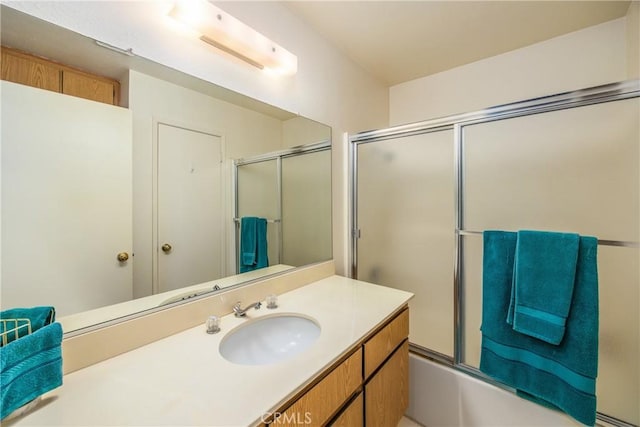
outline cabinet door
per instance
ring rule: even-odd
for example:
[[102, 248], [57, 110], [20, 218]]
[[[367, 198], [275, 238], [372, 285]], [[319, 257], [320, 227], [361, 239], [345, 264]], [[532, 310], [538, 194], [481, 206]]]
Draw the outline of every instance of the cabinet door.
[[114, 84], [108, 81], [99, 79], [69, 70], [63, 70], [62, 89], [62, 93], [69, 95], [96, 101], [116, 105]]
[[1, 71], [1, 78], [4, 80], [52, 91], [59, 92], [61, 85], [61, 80], [59, 68], [46, 63], [33, 60], [26, 56], [10, 52], [3, 47], [1, 57], [2, 62]]
[[365, 386], [365, 418], [367, 427], [386, 427], [398, 425], [408, 406], [409, 397], [408, 376], [408, 339], [396, 350], [390, 358]]
[[381, 330], [364, 344], [364, 378], [367, 379], [389, 355], [409, 334], [409, 310], [407, 308], [392, 320]]
[[361, 385], [362, 377], [362, 351], [359, 349], [286, 410], [273, 421], [273, 425], [284, 426], [306, 425], [311, 426], [324, 426]]
[[364, 402], [363, 395], [361, 392], [338, 417], [331, 423], [329, 425], [333, 427], [355, 427], [364, 426]]

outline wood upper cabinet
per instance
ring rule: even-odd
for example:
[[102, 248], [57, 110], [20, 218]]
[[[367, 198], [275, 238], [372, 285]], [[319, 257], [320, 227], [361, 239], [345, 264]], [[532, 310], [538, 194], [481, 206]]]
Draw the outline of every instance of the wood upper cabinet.
[[51, 65], [43, 61], [34, 61], [30, 56], [2, 47], [1, 54], [1, 78], [8, 81], [52, 91], [61, 92], [61, 78], [59, 68]]
[[2, 46], [1, 51], [1, 79], [13, 82], [104, 103], [115, 105], [119, 104], [120, 85], [118, 81], [108, 78], [88, 73], [14, 49]]
[[114, 105], [117, 101], [115, 95], [115, 82], [69, 70], [62, 70], [62, 93], [69, 95], [83, 98]]

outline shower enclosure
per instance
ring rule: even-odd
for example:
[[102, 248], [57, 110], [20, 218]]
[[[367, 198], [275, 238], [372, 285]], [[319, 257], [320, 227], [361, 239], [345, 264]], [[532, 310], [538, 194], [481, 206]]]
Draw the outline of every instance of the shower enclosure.
[[330, 141], [306, 145], [251, 158], [242, 159], [234, 161], [235, 202], [234, 219], [235, 225], [236, 271], [239, 271], [240, 218], [250, 216], [261, 217], [267, 219], [267, 234], [269, 265], [283, 264], [290, 266], [298, 266], [329, 259], [332, 253], [331, 232], [331, 160]]
[[351, 136], [353, 209], [352, 276], [415, 293], [411, 304], [410, 342], [413, 353], [442, 363], [487, 382], [494, 383], [479, 371], [482, 299], [482, 231], [490, 229], [510, 230], [531, 229], [574, 232], [597, 237], [600, 296], [599, 373], [597, 382], [598, 418], [618, 425], [639, 424], [640, 378], [639, 364], [640, 234], [640, 82], [630, 81], [505, 105], [489, 109]]

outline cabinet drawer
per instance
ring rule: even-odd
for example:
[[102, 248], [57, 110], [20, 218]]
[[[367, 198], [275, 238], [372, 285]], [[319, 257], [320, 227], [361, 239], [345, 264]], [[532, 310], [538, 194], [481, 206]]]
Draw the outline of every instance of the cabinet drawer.
[[323, 426], [340, 408], [361, 385], [362, 379], [362, 350], [358, 349], [355, 353], [334, 369], [309, 391], [273, 420], [272, 425], [277, 426], [297, 426], [303, 420], [305, 426]]
[[409, 334], [409, 310], [405, 309], [381, 330], [364, 344], [364, 378], [367, 379], [380, 365], [389, 355]]
[[365, 417], [367, 427], [388, 427], [397, 425], [408, 407], [409, 395], [408, 360], [408, 340], [406, 340], [393, 354], [384, 365], [365, 386]]
[[364, 426], [364, 400], [363, 395], [361, 392], [349, 405], [329, 426], [336, 427], [359, 427]]

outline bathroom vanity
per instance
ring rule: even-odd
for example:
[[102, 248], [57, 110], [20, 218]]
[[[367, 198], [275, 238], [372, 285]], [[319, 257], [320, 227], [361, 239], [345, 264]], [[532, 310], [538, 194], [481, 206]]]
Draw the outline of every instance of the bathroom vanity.
[[301, 397], [296, 397], [290, 405], [285, 405], [266, 421], [278, 425], [324, 425], [328, 422], [332, 425], [349, 427], [354, 426], [393, 426], [398, 424], [408, 406], [408, 339], [409, 325], [408, 308], [405, 308], [362, 341], [351, 353], [344, 356], [344, 360], [319, 374], [316, 384], [307, 391], [303, 391]]
[[[242, 426], [283, 425], [389, 426], [397, 424], [408, 404], [408, 302], [413, 294], [338, 276], [331, 276], [278, 295], [278, 309], [251, 309], [241, 319], [230, 314], [221, 317], [219, 334], [206, 334], [204, 323], [141, 347], [65, 375], [63, 386], [45, 395], [36, 409], [24, 416], [7, 422], [7, 426], [176, 425], [205, 426]], [[291, 315], [309, 318], [319, 326], [320, 333], [309, 347], [296, 355], [274, 362], [250, 365], [230, 362], [221, 355], [220, 348], [226, 336], [251, 323], [270, 317]], [[242, 301], [243, 307], [254, 301]]]

